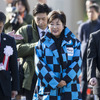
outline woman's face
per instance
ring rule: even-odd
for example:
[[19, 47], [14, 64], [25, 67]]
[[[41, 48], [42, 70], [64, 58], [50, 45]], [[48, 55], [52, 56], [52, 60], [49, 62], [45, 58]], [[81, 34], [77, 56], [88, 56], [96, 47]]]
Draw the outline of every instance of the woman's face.
[[17, 4], [16, 2], [16, 7], [20, 13], [23, 13], [25, 11], [25, 7], [20, 0]]
[[56, 38], [60, 38], [59, 37], [61, 33], [64, 28], [63, 24], [60, 19], [57, 18], [52, 21], [52, 22], [48, 24], [49, 28], [49, 29], [52, 35], [53, 34]]

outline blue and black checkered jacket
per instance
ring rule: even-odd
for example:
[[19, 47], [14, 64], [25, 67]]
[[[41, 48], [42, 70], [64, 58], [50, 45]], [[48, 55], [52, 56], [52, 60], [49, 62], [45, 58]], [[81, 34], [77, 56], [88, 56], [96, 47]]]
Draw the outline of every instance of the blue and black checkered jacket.
[[[35, 89], [35, 94], [34, 92], [33, 100], [81, 100], [80, 87], [79, 81], [78, 78], [81, 72], [81, 65], [82, 61], [80, 55], [80, 43], [73, 33], [67, 28], [65, 28], [64, 37], [62, 41], [61, 48], [62, 59], [63, 59], [62, 65], [60, 65], [60, 60], [54, 40], [51, 37], [50, 33], [48, 32], [46, 36], [45, 36], [40, 40], [35, 48], [36, 52], [35, 59], [35, 68], [37, 76], [37, 81]], [[61, 80], [65, 80], [67, 84], [67, 85], [61, 88], [58, 88], [57, 86]]]

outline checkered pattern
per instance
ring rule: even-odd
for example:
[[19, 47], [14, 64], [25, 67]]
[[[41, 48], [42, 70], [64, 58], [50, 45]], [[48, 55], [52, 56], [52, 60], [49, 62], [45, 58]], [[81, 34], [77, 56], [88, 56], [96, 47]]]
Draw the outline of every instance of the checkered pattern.
[[[65, 36], [62, 42], [61, 48], [61, 52], [63, 61], [63, 68], [60, 64], [59, 54], [58, 54], [56, 46], [54, 41], [51, 37], [50, 33], [47, 33], [47, 35], [41, 39], [38, 43], [38, 44], [35, 49], [36, 51], [35, 59], [36, 73], [38, 77], [37, 81], [34, 95], [33, 100], [69, 100], [81, 100], [80, 87], [79, 83], [78, 78], [81, 72], [81, 65], [82, 61], [80, 55], [80, 43], [73, 34], [67, 27], [65, 30]], [[59, 84], [60, 80], [65, 80], [67, 84], [67, 85], [62, 88], [58, 88], [57, 85]]]

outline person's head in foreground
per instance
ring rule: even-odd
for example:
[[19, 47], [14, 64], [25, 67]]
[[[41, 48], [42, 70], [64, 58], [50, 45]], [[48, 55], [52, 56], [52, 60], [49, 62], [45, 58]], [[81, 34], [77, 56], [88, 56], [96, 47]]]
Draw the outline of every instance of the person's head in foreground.
[[42, 4], [38, 3], [35, 7], [33, 11], [33, 14], [36, 25], [41, 29], [44, 30], [47, 26], [48, 15], [51, 10], [51, 8], [49, 8], [47, 4]]
[[4, 13], [0, 11], [0, 35], [2, 33], [6, 19], [6, 17]]
[[61, 33], [63, 30], [66, 24], [66, 17], [64, 13], [65, 12], [59, 11], [53, 11], [49, 13], [48, 18], [48, 26], [50, 30], [51, 33], [57, 38], [59, 38]]

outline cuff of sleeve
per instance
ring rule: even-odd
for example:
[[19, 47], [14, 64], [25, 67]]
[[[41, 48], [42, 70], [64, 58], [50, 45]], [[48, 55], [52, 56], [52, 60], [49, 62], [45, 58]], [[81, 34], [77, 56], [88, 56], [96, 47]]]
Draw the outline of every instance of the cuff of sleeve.
[[73, 80], [69, 77], [68, 76], [67, 74], [62, 80], [66, 81], [67, 84]]

